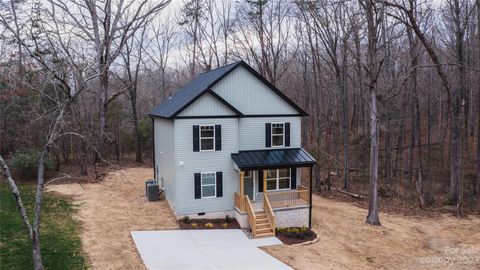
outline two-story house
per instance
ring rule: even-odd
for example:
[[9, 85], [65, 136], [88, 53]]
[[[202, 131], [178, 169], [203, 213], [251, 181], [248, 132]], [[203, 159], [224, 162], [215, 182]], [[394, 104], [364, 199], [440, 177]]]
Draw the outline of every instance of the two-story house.
[[[236, 217], [242, 227], [250, 227], [255, 237], [270, 236], [275, 234], [275, 227], [311, 226], [311, 196], [312, 166], [317, 162], [301, 145], [301, 119], [307, 115], [303, 110], [242, 60], [234, 63], [200, 74], [170, 98], [153, 110], [150, 115], [153, 121], [154, 155], [154, 169], [155, 177], [164, 188], [166, 199], [177, 217], [188, 216], [192, 218], [219, 218], [228, 215]], [[301, 177], [308, 174], [300, 172], [303, 167], [309, 168], [309, 188], [302, 184]]]

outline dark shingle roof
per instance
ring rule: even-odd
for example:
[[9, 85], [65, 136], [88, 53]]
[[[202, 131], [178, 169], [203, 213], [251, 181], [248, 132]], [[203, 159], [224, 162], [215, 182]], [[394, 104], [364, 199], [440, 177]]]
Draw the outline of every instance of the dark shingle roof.
[[170, 118], [181, 111], [184, 107], [188, 106], [190, 102], [194, 100], [219, 80], [239, 65], [240, 65], [242, 61], [238, 61], [228, 65], [203, 73], [199, 75], [182, 88], [175, 94], [170, 98], [165, 101], [154, 109], [149, 115], [154, 116]]
[[[289, 104], [298, 111], [300, 115], [304, 116], [308, 115], [303, 110], [278, 89], [242, 60], [241, 60], [222, 67], [200, 74], [191, 81], [170, 98], [155, 108], [149, 115], [154, 117], [173, 118], [187, 107], [210, 88], [237, 67], [241, 65], [249, 71]], [[211, 92], [216, 98], [221, 100], [227, 106], [238, 114], [242, 116], [241, 112], [238, 111], [220, 97]]]
[[236, 153], [230, 155], [239, 169], [256, 169], [269, 168], [292, 167], [302, 167], [316, 165], [316, 160], [305, 150], [302, 148], [290, 148], [286, 149], [259, 150], [243, 151]]

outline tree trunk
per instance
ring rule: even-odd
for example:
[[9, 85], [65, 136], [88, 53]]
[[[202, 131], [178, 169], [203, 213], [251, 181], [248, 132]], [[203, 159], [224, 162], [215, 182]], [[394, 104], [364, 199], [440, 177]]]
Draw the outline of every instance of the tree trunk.
[[347, 50], [348, 52], [347, 43], [347, 34], [343, 34], [345, 35], [342, 41], [342, 55], [341, 78], [341, 84], [342, 106], [342, 123], [344, 146], [344, 187], [348, 192], [349, 186], [350, 159], [349, 147], [350, 141], [349, 116], [348, 104], [347, 79]]
[[367, 0], [365, 1], [359, 1], [365, 10], [367, 21], [368, 51], [367, 58], [367, 63], [369, 82], [369, 94], [370, 116], [370, 194], [368, 212], [366, 219], [366, 223], [372, 225], [381, 225], [379, 220], [378, 211], [378, 198], [377, 194], [378, 186], [378, 124], [377, 96], [376, 87], [378, 70], [377, 53], [377, 47], [378, 35], [377, 37], [378, 24], [375, 13], [374, 4], [372, 1]]
[[460, 18], [461, 14], [460, 5], [458, 0], [453, 0], [453, 8], [455, 28], [455, 40], [456, 58], [458, 65], [457, 70], [458, 78], [456, 90], [453, 92], [453, 96], [451, 100], [451, 109], [452, 111], [450, 116], [451, 138], [451, 171], [450, 178], [451, 184], [450, 195], [450, 199], [457, 207], [457, 214], [462, 214], [463, 192], [463, 136], [462, 131], [464, 123], [463, 118], [466, 87], [466, 71], [464, 57], [464, 33], [462, 30]]
[[[474, 193], [477, 195], [480, 195], [480, 106], [478, 109], [478, 117], [477, 122], [478, 120], [477, 131], [477, 147], [476, 168], [477, 174], [476, 181], [474, 189]], [[480, 104], [480, 89], [479, 90], [478, 93], [478, 103], [476, 104]], [[480, 15], [480, 3], [479, 1], [478, 8], [478, 12]], [[480, 17], [479, 19], [479, 27], [480, 25]], [[480, 83], [479, 82], [479, 89], [480, 88]], [[480, 33], [480, 28], [479, 31]], [[479, 39], [480, 41], [480, 36]]]
[[142, 153], [142, 141], [140, 132], [139, 127], [137, 110], [136, 99], [136, 89], [134, 90], [129, 91], [130, 95], [130, 101], [132, 109], [132, 114], [134, 129], [134, 133], [136, 141], [136, 162], [142, 163], [143, 162]]
[[375, 91], [373, 87], [370, 87], [370, 104], [371, 108], [370, 115], [370, 134], [371, 138], [370, 153], [370, 195], [368, 213], [366, 220], [366, 223], [373, 225], [381, 225], [379, 220], [378, 213], [378, 199], [377, 192], [378, 188], [377, 184], [378, 178], [378, 135], [377, 104], [377, 99]]
[[34, 269], [39, 270], [43, 269], [43, 265], [41, 252], [40, 247], [40, 226], [42, 210], [43, 197], [44, 187], [44, 183], [45, 159], [48, 153], [48, 147], [47, 145], [40, 155], [38, 164], [37, 181], [37, 186], [35, 198], [34, 218], [32, 230], [32, 248]]
[[[477, 81], [478, 89], [478, 93], [477, 91], [478, 99], [477, 107], [478, 113], [477, 117], [478, 115], [477, 122], [478, 120], [477, 131], [477, 153], [476, 164], [477, 176], [474, 190], [475, 194], [480, 195], [480, 80]], [[480, 1], [477, 1], [477, 34], [478, 48], [480, 48]], [[478, 68], [480, 71], [480, 51], [477, 51], [477, 62]]]

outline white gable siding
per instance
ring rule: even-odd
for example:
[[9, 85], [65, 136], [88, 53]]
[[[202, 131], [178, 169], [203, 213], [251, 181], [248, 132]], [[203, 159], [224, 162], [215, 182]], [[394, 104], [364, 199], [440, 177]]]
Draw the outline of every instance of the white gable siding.
[[203, 95], [179, 114], [179, 116], [196, 116], [229, 115], [234, 115], [236, 114], [225, 105], [216, 98], [211, 95], [207, 93]]
[[[234, 209], [234, 192], [238, 191], [239, 180], [238, 173], [234, 168], [234, 163], [231, 154], [238, 152], [238, 128], [238, 122], [237, 118], [211, 118], [207, 119], [175, 119], [175, 163], [177, 190], [176, 207], [175, 211], [177, 215], [197, 214], [203, 212], [225, 211]], [[222, 141], [222, 151], [193, 152], [193, 125], [221, 125]], [[194, 173], [209, 172], [223, 171], [223, 197], [199, 199], [194, 199]], [[182, 161], [183, 165], [179, 165]]]
[[238, 67], [228, 75], [211, 88], [212, 90], [232, 105], [238, 110], [245, 115], [262, 114], [298, 114], [298, 111], [290, 105], [246, 69], [243, 67]]
[[247, 118], [239, 118], [239, 124], [238, 128], [239, 136], [239, 151], [246, 150], [269, 149], [275, 149], [273, 148], [265, 148], [265, 123], [282, 122], [290, 122], [290, 148], [297, 148], [301, 147], [301, 117], [249, 117]]
[[174, 137], [174, 121], [165, 119], [155, 118], [154, 121], [154, 130], [155, 136], [154, 140], [155, 162], [155, 169], [157, 172], [157, 180], [164, 179], [165, 195], [171, 206], [175, 208], [176, 189], [175, 184], [175, 169], [174, 162], [175, 158]]

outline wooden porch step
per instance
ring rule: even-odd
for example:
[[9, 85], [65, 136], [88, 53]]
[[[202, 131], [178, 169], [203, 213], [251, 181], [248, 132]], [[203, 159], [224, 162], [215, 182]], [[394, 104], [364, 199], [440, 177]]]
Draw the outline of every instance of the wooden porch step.
[[272, 232], [269, 232], [265, 233], [257, 233], [255, 237], [256, 238], [270, 237], [274, 236], [274, 233]]
[[266, 228], [261, 228], [260, 230], [257, 226], [256, 233], [258, 234], [269, 233], [273, 233], [273, 231], [270, 227]]
[[257, 230], [260, 229], [267, 228], [271, 228], [270, 224], [268, 223], [262, 223], [260, 224], [256, 224], [256, 228]]
[[257, 220], [258, 219], [262, 219], [267, 218], [267, 215], [265, 214], [258, 214], [260, 215], [256, 215]]
[[268, 225], [268, 219], [265, 217], [266, 218], [256, 219], [256, 224], [262, 224], [267, 223]]

